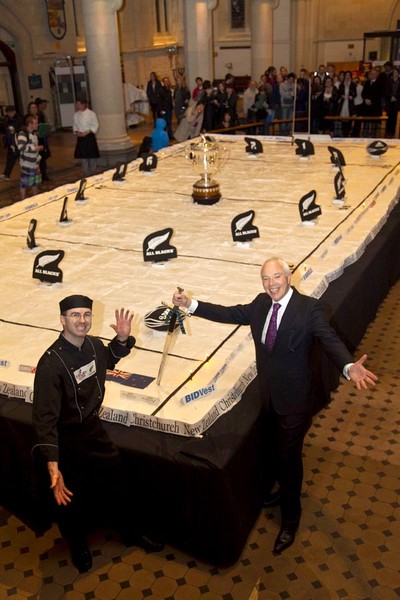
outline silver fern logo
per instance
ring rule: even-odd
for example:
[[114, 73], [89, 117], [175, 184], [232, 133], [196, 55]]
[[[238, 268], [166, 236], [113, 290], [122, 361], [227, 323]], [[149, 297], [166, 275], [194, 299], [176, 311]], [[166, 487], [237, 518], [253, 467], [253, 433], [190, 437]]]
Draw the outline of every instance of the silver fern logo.
[[28, 248], [32, 250], [37, 247], [35, 237], [35, 233], [37, 225], [37, 220], [32, 218], [29, 224], [27, 236], [27, 244]]
[[64, 250], [48, 250], [42, 252], [36, 256], [34, 263], [32, 277], [46, 283], [57, 283], [62, 282], [63, 273], [59, 266], [59, 264], [64, 256]]
[[332, 146], [328, 146], [328, 150], [330, 153], [330, 157], [331, 163], [339, 168], [339, 166], [341, 167], [346, 166], [346, 162], [343, 154], [341, 150]]
[[147, 242], [148, 244], [147, 251], [152, 250], [154, 250], [164, 242], [167, 241], [170, 236], [171, 235], [168, 231], [166, 234], [158, 236], [152, 238]]
[[251, 214], [252, 212], [251, 210], [250, 213], [246, 216], [236, 221], [236, 231], [242, 231], [245, 225], [251, 221], [255, 213]]
[[299, 209], [300, 215], [302, 222], [315, 220], [322, 212], [320, 206], [316, 204], [316, 198], [317, 194], [315, 190], [312, 190], [301, 198], [299, 202]]
[[316, 194], [312, 193], [311, 194], [305, 197], [303, 204], [303, 210], [306, 211], [308, 210], [314, 201], [315, 199], [315, 195]]
[[339, 171], [336, 175], [334, 180], [334, 184], [336, 196], [336, 199], [341, 200], [343, 200], [345, 196], [345, 181], [343, 176], [341, 172]]
[[152, 233], [146, 237], [143, 243], [143, 253], [144, 261], [157, 262], [162, 262], [177, 257], [177, 249], [169, 243], [173, 233], [172, 228], [167, 228]]
[[231, 223], [231, 229], [233, 241], [238, 242], [246, 242], [250, 241], [255, 238], [260, 237], [258, 228], [253, 224], [253, 220], [255, 216], [255, 212], [253, 210], [249, 210], [236, 216]]
[[61, 255], [61, 253], [56, 253], [58, 254], [54, 255], [46, 253], [41, 253], [38, 257], [38, 266], [42, 268], [51, 263], [55, 262]]

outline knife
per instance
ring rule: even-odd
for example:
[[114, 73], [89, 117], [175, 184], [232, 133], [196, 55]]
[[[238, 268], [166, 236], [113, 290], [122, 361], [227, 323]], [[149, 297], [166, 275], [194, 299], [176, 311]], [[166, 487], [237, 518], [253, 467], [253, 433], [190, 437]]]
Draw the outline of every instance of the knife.
[[[179, 308], [175, 306], [171, 311], [171, 315], [168, 326], [167, 335], [164, 345], [162, 357], [156, 381], [157, 385], [160, 385], [161, 380], [164, 369], [168, 355], [169, 349], [171, 344], [174, 331], [177, 319], [178, 312]], [[185, 290], [178, 286], [177, 290], [181, 293]]]

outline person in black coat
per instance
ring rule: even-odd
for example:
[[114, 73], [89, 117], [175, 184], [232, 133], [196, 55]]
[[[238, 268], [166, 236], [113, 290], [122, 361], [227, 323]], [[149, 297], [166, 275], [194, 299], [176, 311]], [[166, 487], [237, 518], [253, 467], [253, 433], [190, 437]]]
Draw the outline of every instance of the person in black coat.
[[43, 146], [43, 150], [40, 151], [41, 160], [40, 161], [40, 169], [42, 177], [42, 181], [49, 181], [47, 165], [47, 161], [51, 156], [51, 152], [49, 147], [48, 138], [48, 125], [46, 116], [45, 112], [47, 108], [48, 102], [46, 99], [36, 98], [35, 102], [37, 106], [38, 110], [38, 118], [39, 128], [38, 137], [39, 145]]
[[11, 105], [6, 107], [4, 122], [4, 136], [3, 140], [4, 146], [7, 150], [6, 164], [3, 175], [0, 176], [0, 178], [7, 181], [10, 179], [12, 170], [18, 158], [19, 154], [16, 142], [16, 135], [23, 125], [23, 118], [17, 114], [15, 106]]
[[[363, 103], [362, 113], [364, 117], [372, 116], [374, 117], [378, 117], [382, 115], [382, 110], [385, 91], [382, 84], [382, 81], [378, 79], [378, 70], [373, 66], [369, 72], [362, 91]], [[363, 133], [364, 137], [376, 137], [379, 121], [376, 120], [372, 121], [365, 121]]]
[[150, 78], [147, 84], [146, 91], [147, 96], [149, 103], [150, 109], [152, 113], [153, 117], [153, 122], [154, 126], [155, 126], [160, 98], [160, 94], [162, 89], [162, 85], [155, 72], [150, 72]]
[[[114, 369], [120, 358], [127, 357], [136, 340], [130, 335], [133, 313], [122, 308], [115, 311], [115, 324], [109, 325], [115, 330], [115, 336], [106, 347], [99, 338], [88, 335], [92, 322], [92, 300], [85, 295], [71, 295], [60, 301], [60, 319], [63, 329], [59, 337], [46, 351], [40, 359], [35, 374], [33, 408], [33, 423], [37, 436], [37, 442], [32, 450], [32, 456], [42, 462], [50, 480], [50, 486], [57, 508], [57, 519], [61, 534], [70, 545], [72, 562], [80, 572], [87, 572], [92, 566], [92, 555], [86, 541], [86, 537], [91, 517], [101, 509], [102, 514], [108, 511], [115, 517], [121, 532], [133, 537], [125, 543], [145, 546], [149, 549], [159, 550], [163, 545], [155, 544], [139, 532], [142, 525], [126, 521], [137, 501], [130, 487], [129, 477], [125, 473], [119, 451], [107, 434], [99, 415], [105, 391], [106, 369]], [[143, 522], [143, 508], [140, 512]]]
[[213, 87], [209, 80], [205, 80], [203, 83], [203, 92], [201, 100], [204, 104], [204, 108], [202, 128], [203, 131], [211, 131], [216, 128], [217, 122], [217, 109], [214, 103], [215, 95]]
[[400, 76], [399, 69], [394, 68], [388, 84], [386, 110], [388, 118], [386, 125], [386, 137], [391, 138], [396, 137], [397, 116], [398, 114], [400, 98]]
[[320, 105], [321, 123], [322, 131], [325, 133], [333, 132], [335, 126], [335, 122], [331, 120], [327, 120], [325, 117], [329, 116], [330, 117], [338, 114], [338, 109], [339, 93], [332, 80], [330, 77], [326, 77], [323, 86], [323, 93], [319, 96]]
[[233, 84], [226, 84], [226, 99], [224, 105], [224, 111], [228, 111], [231, 115], [232, 125], [234, 125], [237, 121], [237, 105], [238, 97], [236, 92], [233, 87]]
[[[304, 439], [316, 410], [316, 398], [313, 392], [315, 383], [311, 362], [312, 342], [317, 341], [343, 375], [354, 382], [358, 389], [365, 389], [370, 385], [374, 386], [377, 378], [362, 365], [368, 356], [364, 355], [355, 363], [346, 347], [329, 324], [321, 304], [317, 299], [301, 294], [291, 286], [291, 272], [286, 262], [273, 256], [265, 262], [261, 270], [261, 278], [265, 293], [261, 293], [250, 303], [226, 307], [216, 304], [192, 300], [183, 293], [176, 292], [173, 296], [174, 305], [184, 307], [191, 313], [213, 321], [243, 325], [250, 325], [255, 346], [259, 388], [265, 410], [265, 439], [267, 443], [268, 470], [264, 507], [281, 505], [281, 528], [274, 544], [274, 553], [279, 554], [293, 543], [301, 515], [300, 497], [303, 475], [302, 451]], [[273, 493], [273, 486], [279, 481], [279, 490]]]
[[323, 94], [323, 87], [321, 79], [319, 75], [314, 75], [311, 84], [311, 133], [316, 134], [322, 131], [322, 103], [321, 98]]
[[186, 110], [188, 107], [191, 96], [189, 88], [188, 88], [184, 79], [182, 76], [178, 75], [176, 78], [176, 83], [173, 94], [174, 106], [174, 110], [177, 122], [179, 124], [184, 115]]
[[157, 115], [165, 120], [166, 124], [167, 131], [169, 139], [173, 138], [172, 126], [173, 104], [173, 99], [171, 85], [169, 77], [164, 77], [162, 81], [162, 85], [159, 97], [159, 102], [157, 111]]

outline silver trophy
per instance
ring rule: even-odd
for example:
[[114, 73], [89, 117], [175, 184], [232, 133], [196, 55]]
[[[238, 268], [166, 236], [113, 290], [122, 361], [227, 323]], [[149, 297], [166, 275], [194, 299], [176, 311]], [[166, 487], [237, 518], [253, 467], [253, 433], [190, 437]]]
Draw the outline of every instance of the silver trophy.
[[221, 168], [227, 157], [227, 149], [223, 146], [217, 143], [213, 137], [209, 136], [201, 135], [201, 141], [197, 143], [191, 143], [185, 156], [192, 162], [194, 172], [202, 177], [193, 185], [193, 191], [192, 195], [194, 202], [206, 205], [211, 205], [219, 201], [221, 197], [219, 185], [212, 177]]

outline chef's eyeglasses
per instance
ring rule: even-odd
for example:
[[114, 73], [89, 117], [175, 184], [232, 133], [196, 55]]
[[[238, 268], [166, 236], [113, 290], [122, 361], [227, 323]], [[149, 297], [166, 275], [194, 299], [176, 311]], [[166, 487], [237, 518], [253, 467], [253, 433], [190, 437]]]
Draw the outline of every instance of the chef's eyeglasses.
[[77, 312], [73, 312], [64, 316], [71, 318], [75, 320], [79, 320], [82, 318], [85, 320], [89, 320], [93, 317], [93, 313], [89, 312], [81, 313]]

